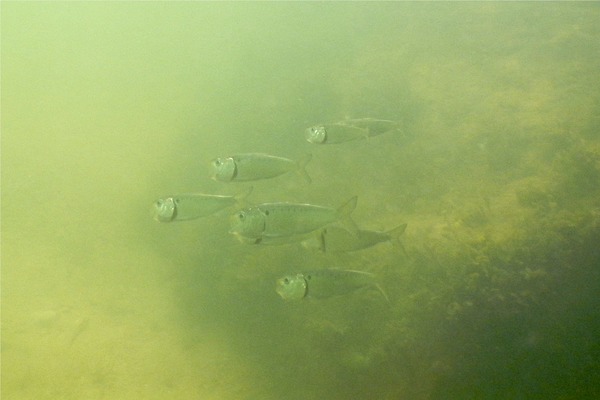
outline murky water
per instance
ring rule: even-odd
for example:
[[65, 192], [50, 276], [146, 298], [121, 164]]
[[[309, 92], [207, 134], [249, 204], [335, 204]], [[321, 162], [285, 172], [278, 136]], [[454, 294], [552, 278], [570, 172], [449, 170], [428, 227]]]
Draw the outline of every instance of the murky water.
[[[600, 175], [600, 7], [589, 3], [214, 3], [192, 2], [2, 3], [2, 399], [118, 399], [122, 398], [289, 399], [595, 398], [600, 395], [599, 311]], [[294, 173], [255, 183], [247, 202], [294, 201], [337, 207], [356, 194], [359, 202], [352, 219], [363, 229], [386, 230], [407, 222], [401, 243], [384, 243], [355, 253], [317, 253], [296, 245], [247, 245], [228, 234], [230, 210], [195, 221], [162, 224], [152, 220], [151, 205], [160, 196], [187, 191], [231, 195], [246, 191], [251, 184], [230, 184], [209, 180], [209, 161], [215, 157], [246, 152], [262, 152], [298, 159], [311, 152], [310, 185]], [[329, 299], [283, 302], [274, 291], [276, 279], [286, 274], [331, 267], [366, 271], [376, 274], [390, 301], [367, 289]], [[363, 116], [400, 121], [401, 132], [335, 145], [312, 145], [304, 140], [305, 127]]]

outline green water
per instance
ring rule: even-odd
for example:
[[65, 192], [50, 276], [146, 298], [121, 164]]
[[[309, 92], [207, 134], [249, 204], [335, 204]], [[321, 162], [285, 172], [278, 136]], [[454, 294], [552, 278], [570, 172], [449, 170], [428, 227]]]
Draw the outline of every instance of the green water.
[[[18, 399], [583, 399], [600, 397], [600, 94], [600, 7], [593, 3], [482, 3], [310, 2], [288, 3], [127, 2], [1, 2], [1, 78], [2, 399]], [[319, 254], [295, 245], [254, 246], [241, 244], [229, 234], [228, 212], [189, 222], [159, 224], [149, 210], [155, 199], [170, 193], [197, 192], [233, 195], [250, 186], [209, 180], [209, 161], [216, 157], [245, 152], [262, 152], [298, 159], [311, 152], [310, 185], [294, 174], [254, 183], [248, 202], [293, 201], [337, 207], [356, 194], [359, 203], [352, 217], [362, 229], [386, 230], [407, 222], [401, 245], [386, 243], [352, 254]], [[285, 275], [329, 266], [375, 272], [391, 301], [387, 304], [375, 290], [315, 301], [283, 302], [275, 291], [275, 279]], [[335, 145], [312, 145], [304, 140], [305, 127], [363, 116], [401, 121], [403, 132]]]

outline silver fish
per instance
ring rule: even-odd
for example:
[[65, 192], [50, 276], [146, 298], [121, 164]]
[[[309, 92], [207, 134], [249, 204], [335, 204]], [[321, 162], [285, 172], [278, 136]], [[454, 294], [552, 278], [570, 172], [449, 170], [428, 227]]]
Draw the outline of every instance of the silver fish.
[[259, 243], [263, 240], [274, 242], [282, 238], [310, 233], [334, 222], [345, 223], [351, 230], [355, 225], [350, 216], [357, 204], [357, 197], [355, 196], [336, 209], [317, 205], [294, 203], [266, 203], [240, 210], [233, 214], [231, 218], [231, 228], [230, 232], [245, 238], [247, 242]]
[[304, 178], [307, 182], [311, 182], [311, 178], [306, 171], [305, 167], [312, 157], [310, 153], [297, 161], [286, 158], [259, 153], [247, 153], [224, 157], [217, 158], [211, 161], [213, 179], [224, 182], [241, 182], [272, 178], [287, 173], [291, 171], [295, 171]]
[[363, 288], [376, 288], [387, 301], [389, 299], [380, 286], [376, 283], [374, 274], [362, 271], [333, 269], [323, 269], [292, 275], [288, 275], [281, 278], [276, 281], [276, 292], [285, 300], [300, 300], [306, 298], [325, 298], [347, 294]]
[[252, 187], [245, 192], [235, 196], [230, 196], [194, 193], [190, 194], [182, 194], [169, 196], [158, 199], [153, 206], [154, 219], [160, 222], [185, 221], [207, 216], [215, 213], [225, 208], [233, 206], [249, 195], [252, 191]]
[[370, 118], [362, 118], [360, 119], [349, 119], [342, 122], [341, 123], [368, 130], [368, 137], [377, 136], [383, 134], [394, 131], [400, 131], [400, 123], [396, 121]]
[[335, 144], [376, 136], [399, 129], [399, 124], [395, 121], [374, 119], [372, 118], [363, 118], [361, 119], [350, 119], [335, 123], [312, 126], [305, 130], [305, 137], [308, 142], [315, 144]]
[[[310, 233], [296, 235], [276, 237], [270, 237], [250, 238], [246, 237], [236, 234], [237, 239], [241, 242], [245, 244], [256, 245], [276, 246], [281, 245], [288, 245], [302, 243], [311, 240], [311, 237], [315, 236], [315, 232], [308, 232]], [[314, 239], [315, 241], [318, 239]]]
[[405, 231], [407, 224], [405, 223], [387, 231], [376, 231], [359, 229], [355, 231], [350, 231], [342, 227], [336, 226], [329, 226], [320, 231], [318, 235], [309, 238], [303, 241], [302, 245], [307, 248], [316, 249], [325, 252], [349, 252], [363, 249], [371, 247], [383, 242], [389, 241], [393, 243], [399, 240], [399, 238]]

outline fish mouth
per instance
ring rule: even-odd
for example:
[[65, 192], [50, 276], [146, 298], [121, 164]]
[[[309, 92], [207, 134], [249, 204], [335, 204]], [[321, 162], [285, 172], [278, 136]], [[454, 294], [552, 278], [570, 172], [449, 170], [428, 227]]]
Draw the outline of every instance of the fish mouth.
[[276, 292], [281, 298], [286, 299], [285, 295], [284, 284], [283, 282], [284, 278], [281, 278], [276, 281], [276, 286], [275, 290]]
[[321, 125], [317, 125], [306, 129], [305, 132], [305, 139], [309, 142], [315, 144], [322, 144], [326, 142], [327, 137], [325, 127]]
[[288, 276], [277, 279], [276, 284], [275, 290], [283, 300], [290, 301], [295, 301], [300, 300], [306, 297], [308, 293], [308, 285], [302, 274], [298, 274], [293, 277]]
[[[169, 222], [174, 220], [177, 216], [177, 207], [173, 204], [172, 208], [168, 208], [165, 200], [160, 199], [155, 202], [151, 208], [151, 212], [154, 220], [161, 222]], [[172, 199], [173, 198], [168, 198], [167, 201]]]

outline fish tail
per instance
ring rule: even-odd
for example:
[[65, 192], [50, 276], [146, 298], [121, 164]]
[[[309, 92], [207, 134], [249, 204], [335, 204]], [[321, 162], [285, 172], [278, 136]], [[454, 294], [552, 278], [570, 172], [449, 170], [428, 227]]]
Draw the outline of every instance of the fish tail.
[[344, 227], [348, 230], [354, 233], [358, 233], [358, 228], [355, 222], [352, 220], [351, 215], [356, 207], [357, 203], [357, 196], [354, 196], [341, 206], [337, 209], [338, 219], [338, 223]]
[[386, 128], [381, 129], [381, 131], [377, 132], [375, 132], [376, 135], [383, 134], [388, 134], [392, 132], [396, 132], [401, 133], [402, 131], [401, 126], [399, 122], [395, 121], [394, 122], [390, 121], [390, 126], [388, 126], [386, 130]]
[[312, 180], [310, 176], [306, 170], [306, 165], [310, 162], [312, 158], [312, 154], [308, 153], [303, 157], [296, 162], [297, 166], [297, 171], [304, 179], [307, 183], [311, 183], [313, 181]]
[[386, 232], [389, 236], [390, 237], [390, 241], [395, 245], [400, 243], [400, 237], [402, 236], [406, 229], [407, 225], [407, 222], [396, 227], [391, 229]]
[[357, 205], [357, 196], [354, 196], [351, 198], [337, 209], [337, 212], [340, 217], [349, 216], [353, 212]]

